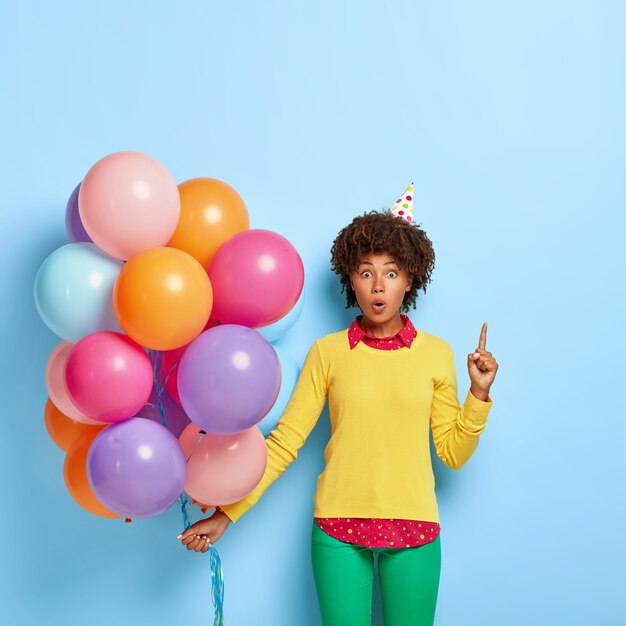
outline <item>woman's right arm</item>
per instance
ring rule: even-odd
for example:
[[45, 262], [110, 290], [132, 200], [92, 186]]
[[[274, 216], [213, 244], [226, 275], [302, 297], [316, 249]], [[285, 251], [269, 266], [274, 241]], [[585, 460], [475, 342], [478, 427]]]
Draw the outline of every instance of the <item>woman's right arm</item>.
[[292, 395], [274, 430], [266, 438], [268, 459], [264, 474], [256, 487], [245, 497], [233, 503], [220, 506], [211, 517], [201, 520], [178, 536], [189, 550], [206, 552], [208, 548], [207, 536], [213, 544], [223, 535], [231, 522], [235, 522], [252, 507], [275, 480], [285, 471], [289, 464], [297, 459], [298, 450], [302, 447], [318, 420], [326, 401], [328, 390], [328, 369], [317, 340], [311, 347], [304, 361], [300, 375]]
[[258, 485], [246, 496], [240, 500], [220, 507], [230, 520], [235, 522], [252, 507], [275, 480], [285, 471], [289, 464], [297, 459], [298, 451], [303, 445], [317, 422], [327, 399], [328, 387], [328, 369], [317, 340], [310, 349], [306, 357], [294, 391], [274, 430], [266, 438], [268, 453], [268, 459], [265, 471]]

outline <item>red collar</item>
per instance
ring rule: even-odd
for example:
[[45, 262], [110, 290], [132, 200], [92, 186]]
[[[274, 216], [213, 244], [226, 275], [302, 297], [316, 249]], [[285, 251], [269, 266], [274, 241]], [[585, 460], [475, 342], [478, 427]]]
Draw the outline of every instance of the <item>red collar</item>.
[[[401, 318], [404, 323], [403, 328], [393, 336], [384, 338], [388, 340], [394, 337], [398, 337], [407, 348], [409, 349], [417, 334], [417, 331], [408, 316], [401, 314]], [[348, 337], [351, 350], [365, 337], [372, 339], [379, 339], [366, 334], [360, 326], [358, 322], [362, 319], [362, 315], [357, 315], [348, 329]]]

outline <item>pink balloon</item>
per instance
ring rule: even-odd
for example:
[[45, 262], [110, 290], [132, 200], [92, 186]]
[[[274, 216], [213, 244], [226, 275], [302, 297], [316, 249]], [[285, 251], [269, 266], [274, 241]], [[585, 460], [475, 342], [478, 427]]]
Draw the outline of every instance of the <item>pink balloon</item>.
[[[194, 449], [193, 442], [200, 436], [198, 426], [191, 423], [181, 436], [180, 441], [185, 455], [191, 454], [187, 464], [187, 478], [183, 489], [194, 499], [209, 506], [230, 504], [248, 495], [259, 483], [265, 471], [267, 463], [267, 449], [263, 433], [255, 426], [236, 434], [229, 435], [205, 434]], [[189, 429], [196, 437], [188, 434]]]
[[236, 324], [252, 327], [269, 325], [282, 318], [296, 303], [301, 293], [304, 281], [304, 269], [302, 261], [294, 246], [284, 237], [272, 231], [260, 229], [250, 229], [236, 234], [219, 247], [208, 269], [214, 295], [212, 314], [224, 324]]
[[67, 360], [74, 344], [64, 340], [55, 347], [50, 356], [47, 363], [45, 375], [45, 382], [49, 397], [54, 405], [65, 415], [76, 421], [91, 425], [100, 425], [104, 423], [93, 419], [92, 419], [80, 411], [71, 400], [68, 394], [65, 382], [65, 369]]
[[153, 383], [153, 372], [150, 359], [141, 347], [123, 334], [110, 331], [103, 331], [88, 335], [75, 344], [70, 353], [65, 370], [67, 388], [70, 398], [79, 409], [91, 418], [106, 422], [120, 422], [135, 416], [148, 401]]
[[171, 238], [177, 226], [180, 210], [180, 198], [177, 185], [171, 175], [161, 163], [149, 156], [138, 152], [119, 152], [108, 155], [99, 161], [89, 170], [80, 187], [78, 202], [80, 218], [87, 233], [98, 247], [114, 257], [125, 260], [142, 251], [155, 247], [164, 246]]

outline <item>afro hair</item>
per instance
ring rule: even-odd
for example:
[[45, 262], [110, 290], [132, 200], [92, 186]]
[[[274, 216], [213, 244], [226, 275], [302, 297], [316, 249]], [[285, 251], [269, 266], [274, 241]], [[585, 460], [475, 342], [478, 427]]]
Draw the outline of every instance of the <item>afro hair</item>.
[[431, 282], [431, 275], [434, 268], [435, 255], [432, 243], [424, 231], [414, 223], [386, 211], [372, 210], [354, 218], [350, 224], [342, 229], [334, 240], [331, 250], [331, 266], [333, 271], [341, 277], [342, 293], [346, 290], [347, 308], [357, 306], [356, 295], [350, 284], [350, 275], [356, 271], [363, 255], [386, 253], [393, 257], [398, 266], [406, 271], [412, 281], [411, 289], [405, 294], [401, 308], [401, 312], [407, 312], [411, 306], [415, 309], [419, 290], [426, 292], [426, 285]]

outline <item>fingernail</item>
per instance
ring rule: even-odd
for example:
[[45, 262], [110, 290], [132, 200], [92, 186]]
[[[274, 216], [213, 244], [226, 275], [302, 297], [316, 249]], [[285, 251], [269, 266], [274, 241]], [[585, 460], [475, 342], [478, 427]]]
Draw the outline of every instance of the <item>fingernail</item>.
[[177, 536], [177, 539], [181, 539], [182, 538], [182, 534], [181, 534]]

